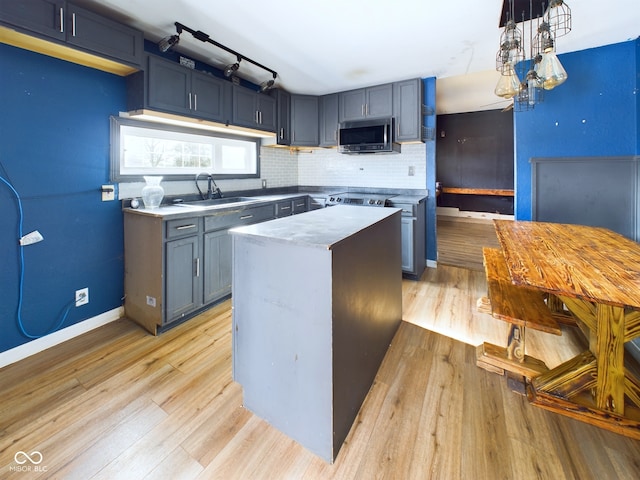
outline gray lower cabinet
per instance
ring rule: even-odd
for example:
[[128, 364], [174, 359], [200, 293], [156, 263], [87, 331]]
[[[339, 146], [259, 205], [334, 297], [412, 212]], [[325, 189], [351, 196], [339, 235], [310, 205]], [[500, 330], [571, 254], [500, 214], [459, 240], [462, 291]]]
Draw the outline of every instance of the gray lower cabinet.
[[[161, 217], [146, 215], [130, 210], [125, 210], [124, 221], [125, 253], [125, 315], [140, 324], [152, 333], [156, 334], [174, 323], [192, 316], [231, 293], [231, 271], [232, 253], [229, 229], [236, 226], [247, 225], [273, 219], [275, 210], [274, 202], [249, 208], [234, 210], [225, 210], [206, 216], [165, 220]], [[292, 209], [292, 200], [288, 204]]]
[[202, 290], [200, 256], [200, 238], [196, 235], [167, 242], [166, 247], [166, 317], [168, 321], [180, 318], [202, 306]]
[[232, 248], [231, 237], [228, 232], [228, 228], [222, 230], [205, 233], [203, 239], [203, 288], [204, 302], [209, 303], [213, 302], [227, 295], [231, 294], [231, 286], [232, 276], [231, 272], [232, 258]]
[[142, 65], [144, 45], [143, 33], [137, 30], [66, 1], [36, 0], [0, 0], [0, 23], [17, 28], [29, 34], [68, 45], [93, 54], [138, 67]]
[[401, 223], [402, 265], [403, 274], [411, 278], [417, 278], [421, 276], [426, 265], [426, 251], [425, 240], [426, 234], [425, 227], [426, 223], [425, 216], [425, 202], [422, 201], [416, 204], [399, 204], [394, 203], [394, 207], [402, 209]]

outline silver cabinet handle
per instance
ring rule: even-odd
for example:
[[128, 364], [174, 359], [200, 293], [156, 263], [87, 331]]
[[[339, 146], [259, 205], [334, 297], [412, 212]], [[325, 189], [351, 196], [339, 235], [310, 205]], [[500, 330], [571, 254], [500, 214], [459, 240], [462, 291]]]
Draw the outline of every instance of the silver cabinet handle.
[[197, 93], [195, 93], [194, 95], [193, 93], [194, 103], [194, 107], [193, 109], [197, 111]]
[[200, 258], [196, 258], [196, 269], [195, 276], [198, 277], [200, 276]]
[[60, 32], [63, 33], [64, 33], [64, 11], [62, 7], [59, 9], [60, 21]]
[[190, 91], [188, 95], [189, 103], [189, 109], [192, 109], [192, 95]]
[[305, 206], [305, 205], [304, 201], [303, 203], [300, 203], [295, 205], [296, 207], [300, 207]]
[[252, 213], [251, 215], [245, 215], [240, 217], [240, 220], [243, 220], [253, 218], [253, 217]]
[[72, 15], [72, 36], [75, 37], [76, 35], [76, 15], [74, 12]]
[[365, 116], [365, 106], [363, 103], [361, 106], [361, 115], [364, 116]]
[[280, 208], [282, 209], [280, 210], [287, 210], [291, 208], [291, 206], [284, 206]]
[[194, 228], [197, 226], [194, 224], [189, 224], [187, 225], [183, 225], [176, 227], [176, 230], [184, 230]]
[[257, 110], [255, 113], [255, 120], [256, 124], [259, 124], [259, 113]]

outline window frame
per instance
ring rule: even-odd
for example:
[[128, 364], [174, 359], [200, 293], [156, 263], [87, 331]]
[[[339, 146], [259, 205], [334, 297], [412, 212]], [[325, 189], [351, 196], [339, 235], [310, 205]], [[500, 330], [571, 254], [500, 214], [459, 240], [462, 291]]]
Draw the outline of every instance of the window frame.
[[142, 128], [188, 134], [206, 137], [223, 138], [238, 140], [254, 143], [256, 150], [256, 173], [236, 173], [232, 174], [212, 172], [203, 169], [201, 173], [212, 173], [216, 179], [235, 179], [260, 178], [260, 147], [261, 143], [259, 138], [241, 135], [226, 134], [219, 132], [173, 125], [157, 122], [152, 122], [117, 116], [110, 116], [110, 178], [112, 182], [144, 182], [144, 176], [163, 175], [163, 181], [180, 181], [191, 180], [195, 177], [193, 173], [178, 174], [174, 173], [154, 172], [151, 168], [148, 173], [138, 174], [124, 174], [120, 173], [121, 131], [120, 126], [130, 126]]

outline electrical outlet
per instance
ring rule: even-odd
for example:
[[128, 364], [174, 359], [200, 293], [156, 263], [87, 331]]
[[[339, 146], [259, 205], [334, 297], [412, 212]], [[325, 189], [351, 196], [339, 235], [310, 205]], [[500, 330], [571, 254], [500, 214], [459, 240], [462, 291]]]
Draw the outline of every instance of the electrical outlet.
[[102, 201], [111, 201], [115, 200], [115, 186], [113, 185], [102, 185], [101, 189], [102, 195]]
[[409, 166], [408, 169], [408, 175], [410, 176], [414, 176], [415, 174], [415, 167], [413, 166]]
[[268, 180], [264, 179], [262, 181], [262, 188], [265, 189], [267, 188], [267, 181]]
[[76, 290], [75, 295], [76, 308], [77, 307], [90, 303], [89, 302], [89, 290], [88, 288], [84, 288], [82, 289]]

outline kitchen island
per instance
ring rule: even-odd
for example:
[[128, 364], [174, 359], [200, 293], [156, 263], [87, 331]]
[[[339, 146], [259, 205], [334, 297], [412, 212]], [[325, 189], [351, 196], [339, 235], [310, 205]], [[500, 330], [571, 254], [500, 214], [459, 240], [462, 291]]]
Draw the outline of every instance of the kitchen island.
[[402, 304], [401, 238], [400, 233], [401, 210], [393, 208], [362, 208], [351, 206], [338, 206], [230, 230], [233, 238], [233, 376], [243, 386], [244, 406], [328, 462], [333, 462], [372, 384], [378, 369], [401, 320]]

